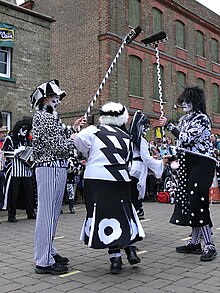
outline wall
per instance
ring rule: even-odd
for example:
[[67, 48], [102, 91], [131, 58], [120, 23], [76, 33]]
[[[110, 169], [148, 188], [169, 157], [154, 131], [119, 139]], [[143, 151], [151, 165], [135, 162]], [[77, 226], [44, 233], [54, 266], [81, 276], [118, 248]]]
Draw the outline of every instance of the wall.
[[10, 81], [0, 79], [0, 110], [11, 112], [12, 121], [11, 122], [12, 127], [19, 120], [26, 116], [32, 116], [30, 104], [30, 95], [35, 88], [35, 87], [49, 78], [50, 50], [50, 26], [52, 19], [45, 16], [42, 16], [35, 12], [21, 8], [15, 5], [7, 4], [0, 0], [0, 17], [1, 21], [15, 26], [15, 41], [12, 56], [12, 72], [11, 76], [14, 81]]

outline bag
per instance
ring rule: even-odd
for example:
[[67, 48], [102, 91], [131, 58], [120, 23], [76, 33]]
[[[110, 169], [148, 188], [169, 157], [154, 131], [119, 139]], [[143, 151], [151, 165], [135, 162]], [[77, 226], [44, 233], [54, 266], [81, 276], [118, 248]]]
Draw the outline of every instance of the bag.
[[158, 192], [157, 198], [158, 202], [163, 203], [170, 203], [170, 196], [169, 192], [165, 192], [165, 191], [163, 192]]
[[22, 151], [18, 154], [18, 158], [24, 163], [30, 167], [32, 167], [33, 163], [33, 147], [27, 146], [24, 151]]

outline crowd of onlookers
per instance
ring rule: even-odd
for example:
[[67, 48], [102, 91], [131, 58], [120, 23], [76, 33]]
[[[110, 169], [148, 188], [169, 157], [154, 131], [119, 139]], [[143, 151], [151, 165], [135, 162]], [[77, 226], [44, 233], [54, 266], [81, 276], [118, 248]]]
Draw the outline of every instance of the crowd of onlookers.
[[[174, 203], [175, 194], [178, 184], [177, 180], [178, 166], [178, 160], [176, 154], [176, 149], [175, 142], [172, 137], [167, 137], [165, 142], [161, 139], [151, 140], [149, 141], [150, 149], [150, 153], [154, 158], [158, 159], [162, 159], [163, 156], [168, 155], [172, 155], [172, 159], [167, 164], [164, 169], [163, 175], [160, 179], [156, 179], [153, 172], [150, 169], [147, 179], [147, 185], [146, 192], [145, 201], [158, 201], [158, 193], [166, 191], [170, 194], [170, 203]], [[217, 134], [212, 134], [210, 138], [213, 144], [216, 156], [218, 161], [220, 162], [220, 139]], [[216, 169], [218, 181], [220, 187], [220, 164], [217, 163]]]

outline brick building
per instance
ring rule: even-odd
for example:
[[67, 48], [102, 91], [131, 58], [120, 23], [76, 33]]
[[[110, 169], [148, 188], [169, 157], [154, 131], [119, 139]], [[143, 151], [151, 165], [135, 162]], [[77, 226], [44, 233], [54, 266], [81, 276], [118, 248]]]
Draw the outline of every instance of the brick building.
[[1, 22], [0, 33], [0, 110], [3, 111], [4, 117], [4, 123], [11, 130], [16, 122], [24, 117], [30, 117], [32, 116], [30, 104], [30, 94], [38, 84], [49, 78], [50, 50], [50, 26], [53, 19], [42, 14], [20, 7], [15, 4], [16, 1], [0, 1], [0, 18]]
[[[126, 46], [120, 57], [93, 110], [96, 115], [101, 104], [108, 100], [118, 101], [126, 105], [131, 113], [139, 109], [148, 115], [154, 128], [158, 127], [158, 118], [160, 114], [159, 105], [158, 88], [156, 76], [156, 66], [155, 49], [151, 47], [145, 47], [140, 40], [156, 32], [165, 31], [168, 37], [166, 42], [159, 45], [163, 92], [166, 116], [177, 121], [181, 114], [174, 110], [176, 100], [184, 85], [199, 85], [204, 88], [207, 96], [207, 109], [213, 123], [213, 131], [220, 134], [220, 101], [219, 97], [220, 79], [219, 49], [220, 35], [220, 16], [216, 14], [194, 0], [95, 0], [91, 1], [53, 0], [28, 0], [22, 6], [38, 12], [47, 14], [56, 19], [52, 26], [50, 78], [59, 78], [62, 87], [66, 90], [68, 95], [63, 101], [63, 106], [60, 110], [65, 122], [71, 123], [73, 117], [84, 114], [89, 102], [92, 98], [121, 44], [122, 39], [131, 28], [140, 25], [143, 31], [135, 41]], [[152, 137], [155, 130], [152, 128]]]

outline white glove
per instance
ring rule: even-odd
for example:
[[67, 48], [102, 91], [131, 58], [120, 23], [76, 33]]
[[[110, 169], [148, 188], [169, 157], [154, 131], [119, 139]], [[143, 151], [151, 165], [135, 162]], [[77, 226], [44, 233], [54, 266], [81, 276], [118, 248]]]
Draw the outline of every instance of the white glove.
[[25, 150], [25, 146], [20, 146], [19, 148], [14, 150], [14, 155], [15, 155]]

